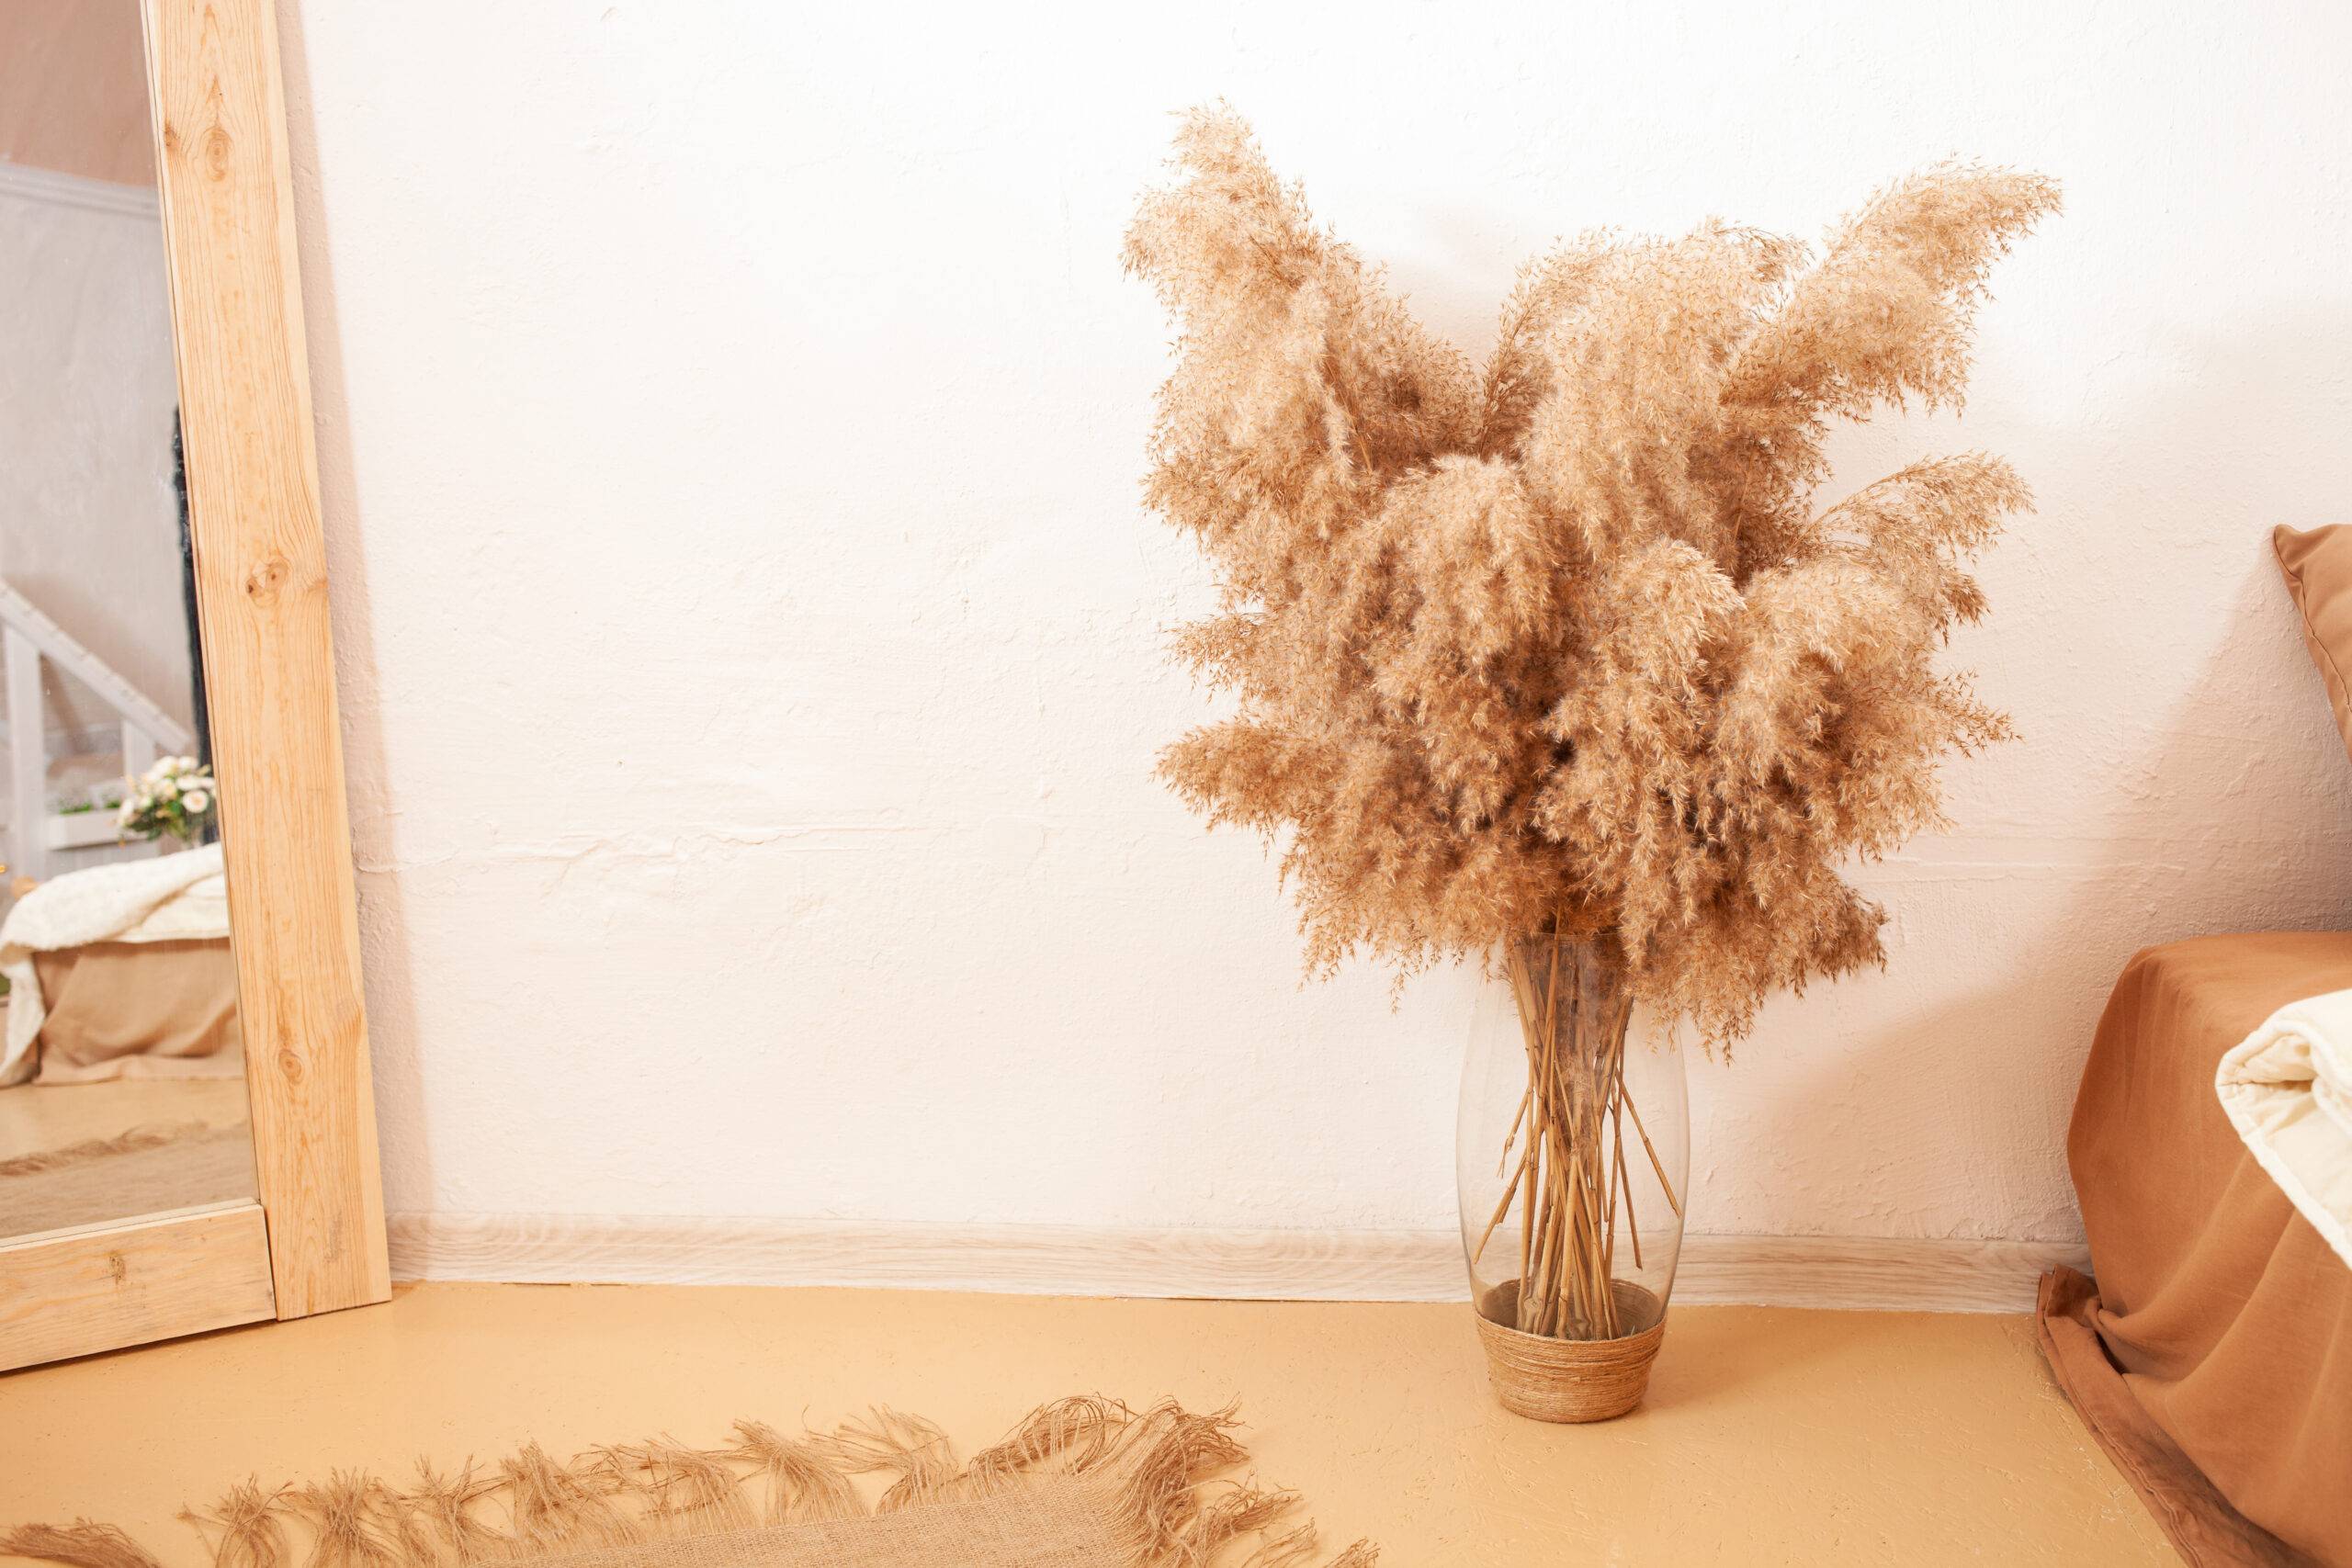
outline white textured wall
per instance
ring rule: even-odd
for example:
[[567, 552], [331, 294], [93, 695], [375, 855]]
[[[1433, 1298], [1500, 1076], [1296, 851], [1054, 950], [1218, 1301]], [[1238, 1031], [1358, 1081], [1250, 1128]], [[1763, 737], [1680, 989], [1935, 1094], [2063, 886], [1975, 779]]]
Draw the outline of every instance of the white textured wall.
[[1679, 229], [1709, 213], [1814, 233], [1877, 182], [1951, 151], [2036, 166], [2065, 180], [2070, 209], [1999, 272], [1967, 418], [1891, 425], [1845, 446], [1847, 484], [1925, 451], [1981, 445], [2013, 458], [2042, 502], [1988, 562], [1996, 618], [1956, 647], [2026, 739], [1949, 773], [1957, 831], [1864, 874], [1894, 912], [1890, 970], [1776, 1004], [1736, 1066], [1696, 1067], [1698, 1224], [1709, 1230], [2067, 1238], [2075, 1227], [2060, 1143], [2075, 1077], [2108, 981], [2134, 947], [2194, 931], [2342, 923], [2352, 910], [2352, 778], [2264, 548], [2269, 525], [2341, 516], [2352, 484], [2352, 204], [2346, 24], [2335, 7], [2137, 6], [1557, 6], [906, 8], [628, 1], [501, 6], [289, 8], [290, 70], [390, 1202], [394, 1211], [820, 1216], [1112, 1224], [1441, 1226], [1452, 1224], [1452, 1100], [1470, 990], [1458, 976], [1418, 983], [1393, 1013], [1377, 973], [1301, 991], [1290, 914], [1255, 843], [1203, 831], [1148, 776], [1153, 751], [1208, 707], [1161, 660], [1161, 629], [1208, 600], [1201, 566], [1136, 505], [1142, 440], [1168, 335], [1150, 298], [1117, 273], [1117, 237], [1182, 104], [1228, 95], [1339, 230], [1381, 257], [1439, 327], [1480, 345], [1518, 260], [1589, 223]]

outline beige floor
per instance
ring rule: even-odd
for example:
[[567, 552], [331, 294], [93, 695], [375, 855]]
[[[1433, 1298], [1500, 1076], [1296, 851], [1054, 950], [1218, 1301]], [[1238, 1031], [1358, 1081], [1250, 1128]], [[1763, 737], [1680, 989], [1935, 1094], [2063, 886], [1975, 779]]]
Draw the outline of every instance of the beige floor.
[[1036, 1401], [1079, 1391], [1212, 1406], [1238, 1398], [1261, 1476], [1303, 1489], [1329, 1542], [1377, 1539], [1388, 1565], [1805, 1563], [2170, 1564], [2175, 1559], [2134, 1497], [2086, 1437], [2041, 1366], [2023, 1317], [1678, 1308], [1646, 1406], [1601, 1427], [1544, 1427], [1503, 1415], [1487, 1398], [1465, 1309], [1433, 1306], [1080, 1301], [915, 1293], [705, 1288], [404, 1286], [389, 1306], [224, 1334], [0, 1377], [0, 1525], [83, 1516], [121, 1523], [174, 1565], [198, 1560], [176, 1510], [248, 1475], [286, 1480], [356, 1466], [404, 1473], [419, 1453], [452, 1461], [535, 1438], [558, 1450], [657, 1434], [715, 1442], [735, 1416], [824, 1425], [876, 1403], [933, 1416], [968, 1449], [993, 1438]]

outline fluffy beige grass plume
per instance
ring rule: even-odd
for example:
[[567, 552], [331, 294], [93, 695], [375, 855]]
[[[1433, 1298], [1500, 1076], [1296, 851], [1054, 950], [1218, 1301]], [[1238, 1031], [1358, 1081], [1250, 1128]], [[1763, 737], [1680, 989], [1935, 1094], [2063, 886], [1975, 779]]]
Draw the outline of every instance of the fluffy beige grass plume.
[[1277, 179], [1239, 117], [1219, 106], [1184, 117], [1168, 186], [1147, 193], [1126, 238], [1125, 264], [1153, 285], [1182, 333], [1150, 445], [1149, 502], [1206, 551], [1222, 584], [1222, 613], [1181, 632], [1181, 657], [1236, 700], [1232, 714], [1178, 740], [1160, 762], [1170, 784], [1214, 820], [1258, 829], [1277, 841], [1316, 972], [1360, 951], [1412, 971], [1442, 957], [1489, 953], [1506, 937], [1548, 931], [1605, 942], [1663, 1023], [1688, 1019], [1711, 1043], [1744, 1034], [1765, 994], [1882, 960], [1883, 911], [1840, 879], [1839, 865], [1941, 825], [1938, 759], [2004, 738], [2007, 724], [1932, 661], [1951, 626], [1985, 609], [1965, 563], [2030, 497], [2008, 466], [1982, 453], [1921, 460], [1824, 511], [1812, 504], [1829, 428], [1888, 403], [1960, 404], [1973, 316], [1990, 265], [2060, 200], [2046, 178], [1947, 163], [1884, 188], [1813, 247], [1715, 220], [1671, 241], [1589, 233], [1525, 268], [1483, 370], [1417, 322], [1357, 253], [1316, 225], [1300, 190]]

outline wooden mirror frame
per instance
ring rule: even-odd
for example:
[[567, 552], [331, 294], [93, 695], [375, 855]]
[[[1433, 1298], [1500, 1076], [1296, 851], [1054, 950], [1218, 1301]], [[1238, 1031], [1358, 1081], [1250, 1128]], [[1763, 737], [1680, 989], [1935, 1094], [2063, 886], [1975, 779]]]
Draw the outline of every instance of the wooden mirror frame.
[[286, 124], [273, 0], [142, 0], [180, 399], [187, 489], [256, 1170], [256, 1201], [152, 1215], [0, 1245], [0, 1370], [259, 1320], [289, 1318], [388, 1299], [390, 1282], [368, 1056]]

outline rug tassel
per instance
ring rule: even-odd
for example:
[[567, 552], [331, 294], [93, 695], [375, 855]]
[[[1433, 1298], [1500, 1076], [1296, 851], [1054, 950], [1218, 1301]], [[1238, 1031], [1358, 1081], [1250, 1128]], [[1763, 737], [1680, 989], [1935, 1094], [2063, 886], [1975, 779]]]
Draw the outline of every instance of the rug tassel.
[[1316, 1551], [1317, 1532], [1315, 1526], [1308, 1524], [1267, 1540], [1240, 1564], [1238, 1568], [1305, 1568]]
[[[1318, 1543], [1317, 1528], [1310, 1524], [1264, 1540], [1238, 1568], [1306, 1568], [1315, 1561]], [[1359, 1540], [1322, 1568], [1376, 1568], [1380, 1551], [1369, 1542]]]
[[1138, 1419], [1125, 1404], [1098, 1396], [1074, 1396], [1036, 1407], [1005, 1439], [976, 1455], [965, 1469], [965, 1483], [982, 1492], [997, 1488], [1015, 1477], [1057, 1464], [1071, 1473], [1085, 1474], [1101, 1462], [1121, 1435]]
[[[507, 1541], [475, 1517], [475, 1506], [500, 1484], [494, 1480], [477, 1480], [471, 1461], [455, 1477], [444, 1478], [424, 1461], [418, 1461], [420, 1483], [416, 1490], [398, 1495], [397, 1502], [404, 1514], [423, 1517], [432, 1526], [450, 1561], [461, 1568], [494, 1562], [508, 1555]], [[419, 1557], [419, 1562], [433, 1562], [435, 1557]]]
[[214, 1568], [290, 1568], [288, 1540], [282, 1521], [287, 1491], [264, 1492], [257, 1482], [250, 1481], [232, 1488], [209, 1515], [185, 1510], [180, 1517], [201, 1532], [218, 1531], [213, 1549]]
[[411, 1497], [393, 1492], [379, 1481], [368, 1482], [379, 1524], [402, 1568], [446, 1568], [445, 1555], [427, 1528], [426, 1512]]
[[582, 1476], [555, 1462], [534, 1442], [500, 1467], [509, 1500], [514, 1537], [535, 1554], [551, 1555], [633, 1543], [639, 1536], [628, 1518]]
[[0, 1535], [0, 1554], [44, 1561], [77, 1568], [160, 1568], [153, 1558], [119, 1529], [79, 1518], [71, 1526], [28, 1525]]
[[749, 1505], [729, 1453], [698, 1450], [664, 1438], [638, 1446], [600, 1450], [600, 1460], [611, 1477], [614, 1490], [647, 1496], [650, 1502], [643, 1519], [674, 1539], [752, 1528], [759, 1522]]
[[289, 1495], [288, 1506], [311, 1529], [314, 1543], [306, 1568], [403, 1568], [401, 1555], [396, 1546], [383, 1537], [377, 1518], [376, 1501], [383, 1490], [365, 1475], [337, 1472], [322, 1485], [304, 1488]]
[[739, 1440], [734, 1452], [757, 1465], [769, 1483], [765, 1521], [775, 1525], [864, 1517], [865, 1509], [848, 1478], [819, 1454], [812, 1444], [787, 1438], [764, 1423], [740, 1420], [735, 1427]]
[[960, 1474], [952, 1446], [944, 1432], [928, 1421], [876, 1407], [866, 1423], [848, 1422], [817, 1445], [849, 1473], [894, 1472], [900, 1477], [881, 1496], [876, 1512], [888, 1512], [940, 1499]]
[[[1283, 1491], [1265, 1491], [1243, 1484], [1201, 1508], [1176, 1536], [1177, 1560], [1186, 1563], [1209, 1563], [1227, 1544], [1248, 1533], [1262, 1532], [1298, 1505], [1298, 1494]], [[1311, 1526], [1269, 1543], [1244, 1564], [1244, 1568], [1287, 1568], [1302, 1560], [1313, 1541], [1314, 1531]], [[1305, 1545], [1285, 1549], [1283, 1542], [1295, 1542], [1302, 1533], [1306, 1538]], [[1280, 1551], [1261, 1563], [1258, 1558], [1268, 1551]]]
[[1085, 1472], [1116, 1476], [1122, 1492], [1126, 1537], [1136, 1562], [1149, 1562], [1182, 1540], [1201, 1510], [1200, 1479], [1247, 1461], [1247, 1452], [1229, 1434], [1237, 1423], [1230, 1408], [1206, 1416], [1190, 1414], [1168, 1401], [1134, 1418], [1109, 1452]]

